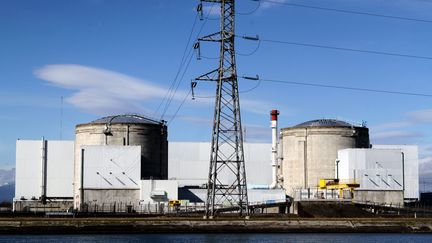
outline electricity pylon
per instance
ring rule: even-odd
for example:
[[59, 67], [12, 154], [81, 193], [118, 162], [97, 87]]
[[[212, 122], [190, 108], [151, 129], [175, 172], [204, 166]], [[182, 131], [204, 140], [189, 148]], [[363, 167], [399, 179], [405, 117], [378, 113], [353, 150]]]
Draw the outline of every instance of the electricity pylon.
[[[234, 211], [242, 215], [248, 216], [249, 211], [248, 204], [247, 187], [243, 146], [243, 138], [240, 111], [234, 42], [235, 38], [235, 0], [200, 0], [203, 2], [208, 2], [220, 4], [220, 31], [197, 39], [199, 41], [220, 42], [220, 50], [219, 67], [195, 79], [198, 81], [215, 81], [217, 84], [211, 150], [209, 174], [207, 187], [206, 212], [205, 218], [211, 218], [219, 212], [228, 211]], [[202, 3], [200, 3], [198, 10], [202, 12]], [[195, 81], [191, 87], [195, 87]]]

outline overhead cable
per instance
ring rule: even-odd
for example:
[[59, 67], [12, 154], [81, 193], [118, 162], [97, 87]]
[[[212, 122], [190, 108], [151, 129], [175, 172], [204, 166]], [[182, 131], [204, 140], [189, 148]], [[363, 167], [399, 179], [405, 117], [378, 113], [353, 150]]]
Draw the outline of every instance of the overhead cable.
[[189, 91], [183, 99], [179, 106], [178, 107], [172, 118], [170, 120], [167, 125], [169, 126], [173, 122], [177, 115], [180, 110], [184, 104], [187, 98], [188, 98], [192, 91], [192, 89], [189, 90]]
[[407, 17], [390, 15], [371, 13], [369, 12], [365, 12], [350, 10], [334, 8], [323, 7], [310, 5], [300, 4], [288, 2], [279, 1], [271, 0], [261, 0], [261, 1], [269, 3], [282, 5], [296, 7], [312, 9], [318, 10], [329, 11], [338, 12], [348, 14], [364, 15], [367, 16], [378, 17], [392, 19], [407, 21], [421, 22], [426, 23], [432, 23], [432, 20], [428, 20], [415, 18], [411, 18]]
[[382, 93], [400, 95], [414, 96], [427, 97], [432, 97], [432, 94], [421, 93], [417, 93], [398, 91], [385, 90], [366, 88], [353, 87], [349, 86], [344, 86], [330, 85], [314, 83], [302, 82], [289, 81], [285, 80], [269, 79], [261, 78], [259, 79], [264, 82], [268, 82], [293, 85], [308, 86], [327, 88], [337, 89], [350, 90], [366, 92]]
[[248, 15], [252, 14], [258, 10], [261, 6], [261, 1], [259, 0], [253, 0], [251, 1], [257, 2], [257, 6], [252, 10], [248, 12], [238, 12], [235, 14], [242, 15]]
[[192, 49], [190, 52], [189, 59], [181, 76], [178, 83], [177, 84], [171, 95], [166, 104], [163, 111], [161, 116], [161, 120], [162, 120], [166, 113], [168, 109], [171, 104], [171, 103], [174, 98], [177, 91], [178, 90], [181, 83], [182, 82], [186, 72], [187, 72], [187, 70], [190, 65], [191, 61], [193, 58], [193, 54]]
[[361, 49], [357, 49], [351, 48], [341, 47], [326, 45], [316, 44], [297, 42], [279, 40], [265, 39], [261, 39], [262, 42], [276, 43], [281, 44], [310, 47], [319, 48], [330, 49], [342, 51], [358, 52], [363, 53], [382, 55], [393, 56], [411, 58], [421, 59], [432, 60], [432, 57], [407, 54], [388, 52], [371, 50]]
[[[187, 60], [187, 63], [182, 75], [175, 88], [171, 93], [165, 105], [164, 110], [162, 113], [161, 118], [162, 120], [166, 113], [178, 89], [189, 66], [193, 56], [193, 50], [194, 50], [193, 46], [189, 46], [189, 42], [188, 41], [188, 46], [191, 47], [189, 54], [191, 54], [191, 55], [188, 62]], [[207, 23], [208, 17], [213, 8], [215, 4], [212, 4], [212, 5], [208, 13], [207, 13], [206, 17], [197, 34], [195, 38], [196, 40], [198, 37], [201, 33], [206, 23]], [[175, 84], [174, 82], [173, 87], [174, 89]], [[197, 16], [199, 16], [199, 13], [197, 13]], [[185, 62], [187, 59], [186, 57]], [[178, 75], [177, 73], [176, 78]], [[193, 31], [191, 34], [192, 35]], [[190, 37], [189, 40], [190, 42]]]
[[166, 100], [172, 91], [176, 83], [178, 76], [180, 73], [184, 64], [187, 51], [190, 46], [189, 46], [197, 21], [199, 14], [197, 13], [194, 20], [188, 39], [184, 50], [182, 58], [175, 76], [169, 88], [165, 94], [162, 100], [159, 105], [155, 111], [154, 116], [158, 112], [162, 105]]

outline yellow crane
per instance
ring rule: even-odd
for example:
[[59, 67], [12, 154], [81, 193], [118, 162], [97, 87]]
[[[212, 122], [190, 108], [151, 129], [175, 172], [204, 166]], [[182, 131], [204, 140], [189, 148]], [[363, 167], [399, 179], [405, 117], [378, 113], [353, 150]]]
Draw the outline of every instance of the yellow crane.
[[[352, 180], [348, 181], [341, 181], [338, 179], [320, 179], [319, 183], [319, 187], [320, 189], [333, 190], [337, 190], [339, 191], [339, 195], [341, 199], [352, 199], [353, 197], [353, 192], [354, 188], [357, 188], [361, 185]], [[343, 193], [345, 192], [349, 192], [349, 196]]]

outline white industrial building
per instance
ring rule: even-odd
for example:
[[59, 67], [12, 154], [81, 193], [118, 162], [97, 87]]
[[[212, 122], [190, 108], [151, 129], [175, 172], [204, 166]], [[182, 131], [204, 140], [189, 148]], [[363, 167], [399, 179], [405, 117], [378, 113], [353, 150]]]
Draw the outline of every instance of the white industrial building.
[[18, 205], [17, 210], [24, 210], [31, 203], [51, 201], [56, 204], [56, 208], [68, 209], [71, 205], [73, 194], [72, 190], [73, 164], [73, 157], [74, 141], [48, 141], [43, 139], [41, 140], [17, 140], [16, 145], [16, 178], [14, 203], [14, 207]]
[[344, 149], [338, 151], [338, 158], [335, 164], [336, 168], [336, 178], [343, 180], [351, 180], [360, 184], [359, 188], [355, 188], [355, 199], [362, 201], [370, 201], [394, 204], [418, 200], [419, 196], [418, 165], [418, 151], [417, 146], [399, 145], [375, 145], [370, 149]]
[[[168, 161], [169, 161], [168, 172], [169, 179], [174, 179], [178, 181], [180, 186], [195, 186], [207, 184], [210, 159], [210, 154], [211, 144], [208, 142], [169, 142], [169, 146]], [[270, 160], [271, 148], [271, 144], [263, 143], [244, 143], [244, 152], [247, 177], [248, 184], [254, 185], [265, 184], [270, 184], [272, 180], [271, 175], [271, 170], [272, 168]]]
[[418, 146], [414, 145], [373, 145], [373, 148], [378, 149], [395, 149], [402, 153], [404, 157], [402, 157], [404, 165], [403, 169], [404, 179], [404, 200], [417, 200], [420, 198], [419, 191], [419, 163], [418, 150]]
[[[165, 203], [178, 199], [195, 203], [204, 203], [206, 198], [210, 156], [210, 142], [167, 142], [167, 128], [163, 122], [156, 122], [140, 116], [132, 115], [123, 115], [102, 118], [87, 124], [76, 125], [77, 140], [73, 141], [32, 141], [18, 140], [16, 153], [16, 194], [14, 200], [15, 210], [22, 211], [48, 207], [52, 210], [66, 210], [72, 207], [77, 210], [89, 210], [88, 206], [95, 209], [100, 205], [119, 205], [137, 208], [145, 205]], [[281, 143], [277, 145], [277, 123], [272, 117], [272, 143], [244, 143], [244, 154], [249, 202], [253, 204], [271, 201], [285, 201], [287, 196], [295, 198], [294, 193], [297, 189], [303, 190], [317, 187], [320, 179], [354, 180], [361, 185], [355, 190], [354, 200], [391, 203], [417, 200], [419, 196], [418, 179], [418, 146], [375, 145], [370, 149], [368, 129], [337, 120], [319, 120], [311, 121], [281, 130]], [[221, 173], [218, 177], [222, 182], [233, 179]]]
[[[46, 182], [47, 198], [55, 197], [66, 205], [61, 209], [67, 210], [72, 206], [77, 209], [82, 209], [82, 205], [92, 206], [105, 204], [130, 205], [138, 206], [179, 199], [201, 203], [205, 202], [207, 190], [205, 186], [208, 174], [210, 150], [210, 143], [196, 142], [169, 142], [169, 178], [165, 180], [144, 180], [140, 179], [141, 165], [141, 146], [97, 145], [80, 145], [80, 171], [75, 171], [77, 180], [73, 180], [74, 166], [74, 141], [48, 141], [44, 140], [47, 145], [46, 154]], [[34, 202], [29, 207], [44, 207], [38, 204], [42, 196], [43, 173], [44, 157], [43, 158], [44, 141], [33, 141], [17, 140], [17, 146], [16, 195], [14, 200], [17, 210], [27, 210], [20, 204]], [[268, 201], [284, 201], [286, 196], [284, 190], [279, 188], [274, 190], [262, 189], [262, 185], [270, 185], [272, 181], [271, 148], [271, 144], [257, 143], [245, 143], [244, 147], [248, 184], [250, 188], [257, 187], [261, 189], [248, 189], [249, 203], [258, 203]], [[73, 193], [73, 184], [77, 190]]]
[[16, 143], [16, 170], [15, 197], [27, 199], [36, 198], [38, 199], [43, 196], [50, 198], [63, 197], [72, 197], [72, 183], [73, 149], [73, 141], [68, 141], [26, 140], [18, 140]]

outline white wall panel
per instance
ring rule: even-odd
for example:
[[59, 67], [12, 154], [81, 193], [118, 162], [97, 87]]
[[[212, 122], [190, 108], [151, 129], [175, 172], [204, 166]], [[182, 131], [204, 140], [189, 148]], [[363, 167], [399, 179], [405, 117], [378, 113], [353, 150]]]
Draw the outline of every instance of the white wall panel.
[[42, 140], [38, 141], [31, 141], [17, 140], [16, 145], [16, 171], [15, 198], [19, 199], [22, 197], [29, 199], [33, 197], [40, 198], [42, 191]]
[[74, 141], [48, 141], [47, 144], [47, 197], [72, 197], [73, 193], [73, 170], [74, 148]]
[[374, 145], [372, 149], [346, 149], [338, 151], [339, 166], [340, 174], [339, 172], [340, 179], [356, 179], [360, 184], [360, 189], [371, 190], [401, 190], [405, 187], [404, 194], [404, 198], [418, 198], [418, 153], [417, 146], [403, 145]]
[[[39, 199], [42, 193], [42, 140], [17, 140], [16, 145], [16, 179], [15, 198], [19, 200], [22, 196], [29, 200], [33, 197]], [[72, 197], [73, 154], [74, 142], [72, 141], [47, 141], [47, 197]]]
[[139, 189], [140, 185], [141, 147], [139, 146], [110, 146], [91, 145], [82, 147], [84, 150], [84, 189]]
[[373, 148], [382, 149], [398, 149], [404, 153], [405, 160], [404, 165], [405, 181], [405, 185], [404, 198], [408, 198], [419, 199], [419, 168], [418, 149], [418, 145], [373, 145]]
[[[169, 142], [169, 156], [168, 161], [169, 165], [168, 174], [169, 178], [178, 180], [180, 185], [199, 185], [207, 183], [209, 169], [210, 153], [210, 143], [198, 142]], [[244, 151], [246, 170], [246, 176], [248, 184], [271, 184], [271, 144], [253, 143], [244, 143]], [[227, 174], [220, 174], [224, 181], [230, 181], [233, 179]]]

